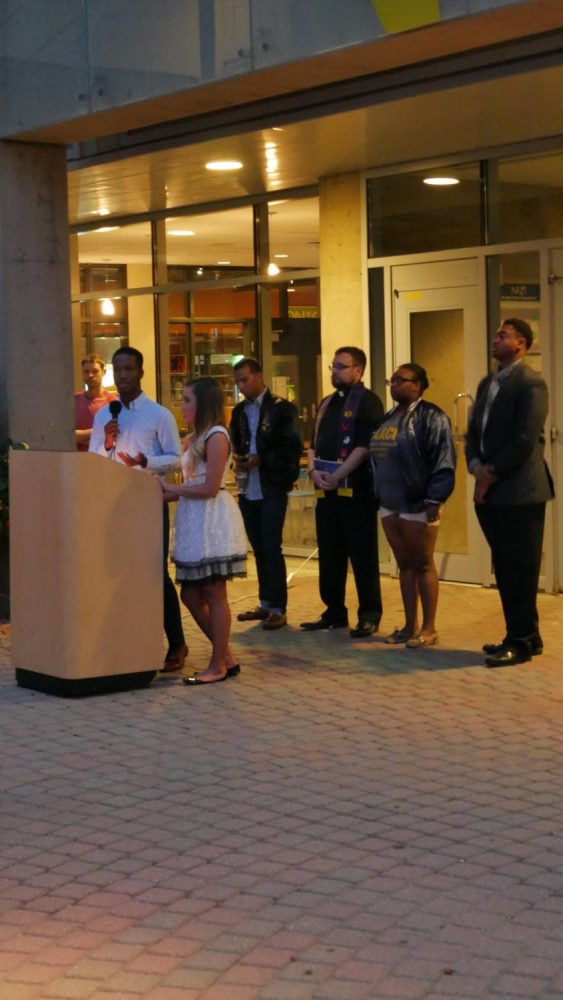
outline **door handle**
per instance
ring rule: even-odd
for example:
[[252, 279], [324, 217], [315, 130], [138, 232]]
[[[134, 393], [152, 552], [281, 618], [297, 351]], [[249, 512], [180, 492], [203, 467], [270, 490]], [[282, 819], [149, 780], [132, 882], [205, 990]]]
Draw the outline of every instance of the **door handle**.
[[464, 392], [456, 394], [453, 402], [454, 404], [454, 439], [456, 443], [462, 442], [464, 437], [465, 431], [460, 432], [459, 411], [459, 404], [462, 399], [467, 399], [473, 404], [474, 400], [470, 393]]

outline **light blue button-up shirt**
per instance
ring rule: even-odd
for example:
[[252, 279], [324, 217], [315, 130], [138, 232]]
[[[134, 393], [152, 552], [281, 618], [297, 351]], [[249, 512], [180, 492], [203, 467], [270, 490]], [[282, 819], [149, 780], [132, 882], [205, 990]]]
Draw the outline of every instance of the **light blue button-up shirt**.
[[181, 454], [181, 443], [176, 423], [172, 414], [165, 408], [149, 398], [142, 392], [127, 406], [123, 405], [118, 417], [118, 425], [119, 431], [115, 448], [108, 452], [105, 448], [104, 426], [112, 418], [108, 404], [96, 413], [89, 447], [89, 451], [111, 458], [120, 463], [118, 452], [123, 452], [133, 456], [142, 453], [147, 457], [147, 470], [161, 474], [178, 465]]

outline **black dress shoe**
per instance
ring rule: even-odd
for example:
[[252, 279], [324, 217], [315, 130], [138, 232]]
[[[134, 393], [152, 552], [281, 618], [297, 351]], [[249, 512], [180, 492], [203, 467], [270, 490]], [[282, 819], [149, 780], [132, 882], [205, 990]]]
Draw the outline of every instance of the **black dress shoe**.
[[497, 653], [486, 658], [486, 667], [492, 668], [512, 666], [531, 661], [531, 653], [523, 647], [521, 648], [516, 648], [512, 646], [507, 646]]
[[300, 628], [306, 631], [313, 631], [330, 629], [347, 628], [348, 624], [346, 621], [342, 622], [333, 622], [329, 619], [321, 617], [315, 621], [309, 622], [304, 622], [300, 624]]
[[[511, 647], [511, 640], [507, 637], [501, 641], [503, 642], [495, 643], [485, 643], [482, 648], [485, 653], [489, 655], [496, 655]], [[543, 651], [543, 641], [540, 635], [535, 635], [528, 642], [532, 656], [542, 655]]]
[[373, 622], [365, 621], [363, 622], [359, 622], [354, 629], [350, 629], [350, 636], [356, 638], [365, 638], [374, 634], [377, 630], [377, 626]]

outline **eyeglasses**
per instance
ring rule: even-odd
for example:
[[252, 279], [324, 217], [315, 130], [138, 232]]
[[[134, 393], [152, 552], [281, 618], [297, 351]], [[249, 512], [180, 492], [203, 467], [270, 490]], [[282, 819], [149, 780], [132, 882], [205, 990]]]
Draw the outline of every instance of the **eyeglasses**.
[[386, 379], [386, 385], [393, 385], [395, 384], [400, 385], [404, 383], [416, 383], [418, 380], [410, 378], [405, 378], [397, 375], [393, 375], [390, 379]]
[[338, 363], [333, 363], [328, 366], [329, 371], [339, 371], [352, 368], [357, 367], [357, 365], [349, 365]]

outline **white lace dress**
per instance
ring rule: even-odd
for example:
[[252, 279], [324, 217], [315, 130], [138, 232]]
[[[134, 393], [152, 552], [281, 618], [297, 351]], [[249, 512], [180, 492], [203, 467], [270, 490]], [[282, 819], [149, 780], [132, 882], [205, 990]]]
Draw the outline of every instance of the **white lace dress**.
[[[212, 579], [230, 579], [234, 576], [246, 576], [247, 540], [241, 515], [236, 501], [225, 489], [227, 470], [226, 464], [221, 488], [215, 497], [199, 499], [180, 497], [177, 504], [172, 559], [176, 566], [176, 582], [201, 582]], [[190, 446], [182, 455], [181, 463], [184, 482], [196, 485], [204, 482], [206, 473], [206, 461], [193, 455]], [[224, 427], [214, 426], [205, 434], [205, 443], [213, 433], [222, 433], [229, 439], [228, 431]]]

